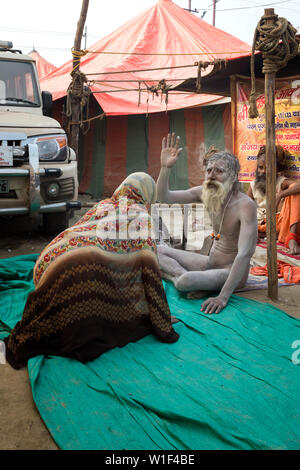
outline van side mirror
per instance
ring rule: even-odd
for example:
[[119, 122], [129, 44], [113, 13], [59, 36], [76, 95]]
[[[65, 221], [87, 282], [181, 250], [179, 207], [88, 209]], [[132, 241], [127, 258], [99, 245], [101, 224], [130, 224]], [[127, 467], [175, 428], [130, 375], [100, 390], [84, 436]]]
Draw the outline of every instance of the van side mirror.
[[43, 114], [50, 117], [52, 116], [52, 106], [53, 104], [52, 95], [50, 92], [46, 91], [42, 91], [42, 98], [43, 110]]

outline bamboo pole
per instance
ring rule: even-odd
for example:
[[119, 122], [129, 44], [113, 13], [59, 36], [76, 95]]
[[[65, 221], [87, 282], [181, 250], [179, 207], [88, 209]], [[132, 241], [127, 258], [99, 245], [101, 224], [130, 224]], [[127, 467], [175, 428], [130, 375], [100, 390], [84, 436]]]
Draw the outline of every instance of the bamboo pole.
[[[266, 126], [266, 200], [267, 242], [267, 257], [268, 279], [268, 296], [273, 300], [278, 300], [278, 284], [277, 261], [276, 230], [276, 181], [277, 177], [276, 166], [275, 126], [275, 84], [276, 72], [265, 73], [265, 104]], [[265, 16], [270, 15], [274, 15], [274, 9], [265, 9]], [[271, 22], [274, 20], [266, 20]]]
[[234, 155], [236, 150], [235, 147], [235, 143], [236, 123], [236, 116], [237, 110], [236, 112], [237, 100], [237, 94], [236, 90], [237, 82], [237, 78], [235, 75], [231, 75], [233, 76], [230, 76], [230, 80], [231, 100], [231, 114], [232, 134], [232, 145], [233, 153]]
[[[74, 51], [80, 51], [81, 47], [81, 42], [89, 4], [89, 0], [83, 0], [81, 10], [74, 41]], [[79, 124], [72, 124], [70, 132], [70, 147], [74, 150], [77, 157], [78, 157], [79, 131]], [[78, 123], [80, 116], [80, 98], [73, 95], [71, 104], [72, 110], [71, 121]], [[73, 56], [73, 70], [79, 70], [80, 62], [80, 56], [78, 57]]]

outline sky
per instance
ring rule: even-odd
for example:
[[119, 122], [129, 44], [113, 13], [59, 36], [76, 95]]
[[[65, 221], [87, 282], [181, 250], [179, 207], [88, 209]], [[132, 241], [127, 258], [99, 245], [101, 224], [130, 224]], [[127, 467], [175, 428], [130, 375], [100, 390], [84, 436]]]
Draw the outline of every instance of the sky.
[[[58, 67], [72, 58], [71, 49], [74, 43], [75, 34], [83, 0], [13, 0], [5, 3], [4, 12], [0, 19], [0, 40], [12, 41], [15, 49], [21, 49], [23, 53], [28, 53], [34, 48], [48, 61]], [[300, 0], [240, 0], [218, 0], [216, 7], [216, 17], [215, 26], [247, 43], [252, 46], [253, 35], [257, 24], [264, 12], [264, 8], [274, 8], [276, 14], [289, 20], [300, 33]], [[86, 23], [87, 37], [82, 40], [81, 48], [88, 48], [98, 41], [142, 12], [156, 4], [157, 0], [115, 0], [111, 1], [95, 0], [90, 0]], [[207, 22], [212, 25], [212, 0], [191, 0], [191, 10], [197, 10], [196, 16]], [[179, 6], [183, 8], [189, 8], [189, 0], [172, 0]]]

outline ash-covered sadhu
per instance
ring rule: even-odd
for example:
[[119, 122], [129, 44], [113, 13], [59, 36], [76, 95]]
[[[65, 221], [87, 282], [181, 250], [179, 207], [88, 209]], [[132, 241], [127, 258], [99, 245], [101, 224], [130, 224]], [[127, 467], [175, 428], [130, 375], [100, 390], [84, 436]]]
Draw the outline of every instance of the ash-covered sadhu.
[[248, 196], [240, 191], [238, 179], [239, 165], [238, 159], [233, 155], [225, 151], [212, 151], [206, 159], [205, 181], [203, 185], [185, 190], [170, 191], [169, 186], [170, 169], [175, 165], [180, 153], [179, 138], [173, 134], [163, 139], [161, 155], [161, 169], [157, 183], [159, 201], [171, 204], [175, 203], [186, 204], [202, 202], [207, 210], [211, 219], [213, 230], [211, 236], [213, 243], [208, 256], [197, 253], [177, 250], [167, 246], [158, 246], [158, 252], [159, 262], [163, 278], [171, 280], [177, 289], [188, 294], [189, 297], [197, 293], [196, 297], [207, 296], [214, 291], [219, 293], [214, 297], [210, 297], [202, 303], [201, 310], [207, 313], [218, 313], [226, 306], [231, 295], [235, 289], [243, 287], [246, 283], [249, 272], [251, 258], [255, 250], [257, 237], [256, 205]]
[[136, 341], [151, 333], [155, 334], [160, 341], [174, 343], [179, 337], [172, 326], [171, 315], [163, 287], [157, 258], [155, 241], [151, 235], [151, 219], [148, 212], [151, 204], [156, 201], [156, 186], [154, 180], [146, 173], [135, 173], [127, 178], [114, 193], [112, 197], [98, 203], [81, 218], [77, 223], [60, 234], [43, 250], [36, 263], [34, 271], [35, 290], [29, 295], [22, 317], [6, 340], [6, 360], [15, 368], [20, 368], [26, 365], [28, 359], [39, 354], [63, 356], [74, 358], [82, 362], [90, 361], [112, 348], [124, 346], [129, 342]]

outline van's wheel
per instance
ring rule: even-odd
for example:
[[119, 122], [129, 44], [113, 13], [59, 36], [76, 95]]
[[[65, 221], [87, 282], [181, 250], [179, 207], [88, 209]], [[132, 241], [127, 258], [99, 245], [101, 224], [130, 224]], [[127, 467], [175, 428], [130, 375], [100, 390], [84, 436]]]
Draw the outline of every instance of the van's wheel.
[[65, 211], [67, 212], [51, 213], [47, 213], [43, 214], [43, 233], [47, 235], [56, 235], [63, 231], [67, 228], [69, 227], [69, 222], [70, 216], [69, 212]]

